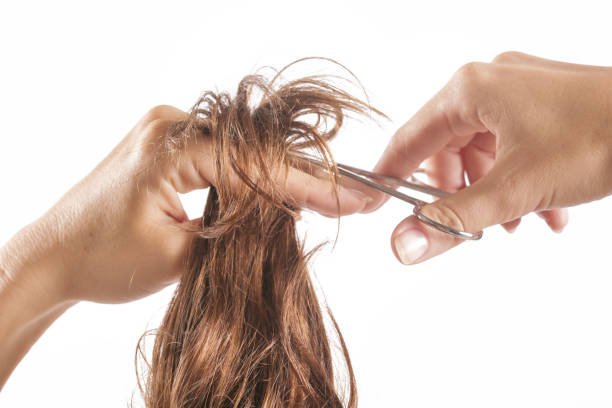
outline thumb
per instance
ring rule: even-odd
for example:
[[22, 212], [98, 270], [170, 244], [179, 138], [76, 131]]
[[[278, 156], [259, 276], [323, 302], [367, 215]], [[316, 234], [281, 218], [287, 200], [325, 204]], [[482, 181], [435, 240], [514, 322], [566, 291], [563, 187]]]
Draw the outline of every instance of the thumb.
[[[500, 163], [491, 169], [489, 173], [470, 186], [457, 192], [423, 207], [421, 213], [432, 220], [460, 231], [476, 233], [489, 226], [509, 221], [524, 215], [528, 204], [525, 198], [530, 196], [524, 193], [524, 187], [520, 175], [514, 176]], [[464, 240], [440, 231], [420, 221], [413, 214], [400, 222], [393, 232], [391, 238], [392, 247], [397, 258], [404, 264], [412, 264], [419, 263], [438, 255], [464, 242]]]

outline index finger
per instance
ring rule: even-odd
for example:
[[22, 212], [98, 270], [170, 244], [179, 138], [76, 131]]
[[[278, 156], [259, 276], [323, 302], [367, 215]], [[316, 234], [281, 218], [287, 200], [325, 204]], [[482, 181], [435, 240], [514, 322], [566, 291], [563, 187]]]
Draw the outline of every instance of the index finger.
[[[479, 87], [473, 83], [476, 78], [475, 69], [469, 64], [457, 72], [451, 81], [419, 110], [415, 115], [396, 131], [375, 167], [374, 172], [403, 179], [407, 178], [423, 161], [439, 152], [452, 142], [459, 145], [464, 145], [477, 133], [487, 131], [480, 118], [474, 92]], [[363, 212], [370, 212], [380, 207], [386, 200], [386, 196], [379, 193], [371, 203], [366, 206]]]

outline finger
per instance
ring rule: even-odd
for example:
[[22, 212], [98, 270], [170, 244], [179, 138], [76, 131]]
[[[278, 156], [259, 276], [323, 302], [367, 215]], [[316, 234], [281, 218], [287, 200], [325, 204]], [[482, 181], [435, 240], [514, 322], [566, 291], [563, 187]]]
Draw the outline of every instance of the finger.
[[465, 187], [464, 168], [459, 148], [451, 148], [447, 147], [430, 158], [426, 160], [424, 167], [429, 183], [438, 188], [450, 192], [455, 192]]
[[206, 138], [193, 138], [186, 143], [185, 147], [179, 151], [171, 153], [174, 157], [168, 162], [164, 172], [166, 177], [178, 193], [184, 194], [195, 190], [208, 188], [211, 184], [211, 180], [214, 180], [214, 176], [213, 160], [210, 140]]
[[[485, 132], [476, 134], [467, 146], [463, 148], [461, 153], [463, 162], [469, 182], [473, 184], [488, 173], [495, 163], [496, 151], [496, 136], [490, 132]], [[503, 228], [510, 233], [515, 231], [521, 221], [520, 218], [502, 224]]]
[[307, 208], [329, 217], [352, 214], [360, 211], [370, 202], [371, 197], [364, 193], [358, 190], [353, 190], [342, 185], [337, 186], [338, 196], [329, 178], [320, 178], [316, 177], [294, 168], [290, 168], [285, 186], [287, 191], [299, 206]]
[[[458, 145], [465, 144], [475, 133], [487, 130], [480, 120], [473, 98], [468, 98], [462, 90], [475, 88], [473, 73], [464, 73], [469, 70], [465, 68], [460, 76], [466, 78], [452, 81], [426, 104], [407, 122], [395, 133], [374, 169], [378, 173], [405, 179], [409, 175], [426, 159], [442, 150], [451, 140], [456, 139]], [[380, 196], [365, 208], [363, 212], [370, 212], [381, 206], [385, 202], [385, 197]], [[463, 83], [460, 87], [455, 83]]]
[[[187, 216], [176, 193], [184, 194], [194, 190], [208, 188], [215, 177], [210, 139], [202, 137], [192, 137], [180, 144], [177, 149], [167, 156], [158, 159], [162, 175], [160, 183], [160, 191], [163, 198], [164, 208], [167, 214], [180, 222], [188, 220]], [[319, 178], [296, 169], [290, 168], [288, 175], [283, 170], [274, 175], [300, 207], [305, 207], [331, 217], [350, 214], [360, 211], [371, 199], [368, 195], [355, 189], [355, 185], [346, 180], [339, 186], [337, 200], [334, 187], [328, 176]], [[140, 120], [139, 125], [147, 135], [144, 140], [155, 145], [156, 149], [166, 136], [169, 127], [177, 121], [186, 119], [188, 115], [179, 109], [165, 105], [153, 108]], [[235, 173], [231, 172], [227, 175], [231, 185], [238, 186], [242, 184]]]
[[[443, 190], [451, 192], [455, 192], [465, 187], [464, 168], [471, 185], [486, 174], [494, 164], [494, 136], [490, 134], [483, 134], [481, 133], [465, 148], [461, 152], [445, 149], [427, 161], [426, 172], [431, 184]], [[503, 228], [510, 233], [514, 232], [522, 220], [519, 218], [502, 224]], [[493, 139], [493, 144], [492, 151], [483, 150], [479, 145], [491, 145], [488, 141], [483, 141], [484, 135], [490, 135]]]
[[391, 246], [396, 257], [403, 265], [410, 265], [422, 262], [446, 250], [451, 247], [460, 244], [459, 240], [441, 232], [424, 226], [415, 216], [409, 216], [398, 224], [391, 235]]
[[[322, 174], [318, 177], [294, 168], [290, 167], [287, 174], [284, 169], [275, 173], [274, 177], [279, 182], [279, 187], [284, 188], [300, 207], [304, 207], [330, 217], [352, 214], [361, 210], [371, 199], [368, 195], [358, 190], [354, 190], [344, 185], [338, 185], [338, 195], [336, 200], [336, 191], [328, 175]], [[215, 176], [212, 164], [212, 158], [209, 145], [204, 141], [200, 141], [198, 146], [189, 148], [176, 171], [168, 173], [172, 184], [180, 194], [196, 189], [208, 187]], [[231, 171], [226, 177], [235, 188], [241, 188], [242, 184], [237, 175]]]
[[169, 184], [177, 192], [183, 194], [198, 189], [203, 189], [210, 186], [210, 178], [204, 177], [208, 172], [205, 168], [210, 159], [210, 142], [204, 138], [190, 138], [179, 143], [177, 148], [170, 152], [166, 151], [169, 127], [177, 122], [188, 118], [188, 113], [169, 105], [161, 105], [153, 108], [147, 112], [139, 122], [136, 127], [143, 136], [143, 142], [147, 151], [152, 153], [153, 160], [149, 165], [159, 171], [162, 181]]
[[[420, 110], [394, 134], [373, 171], [380, 174], [404, 179], [409, 175], [428, 157], [438, 152], [448, 143], [452, 136], [441, 116], [435, 103], [430, 101]], [[378, 194], [373, 202], [364, 208], [364, 212], [373, 211], [381, 206], [388, 199], [388, 195]]]
[[537, 212], [538, 216], [545, 220], [547, 224], [553, 231], [558, 233], [562, 232], [565, 227], [568, 223], [569, 219], [569, 214], [566, 208], [560, 209], [546, 210]]
[[176, 222], [180, 223], [188, 221], [190, 220], [180, 200], [175, 188], [173, 187], [171, 183], [166, 180], [162, 179], [159, 186], [159, 193], [161, 196], [160, 207], [162, 211]]
[[[518, 182], [512, 181], [513, 188], [504, 188], [500, 183], [501, 178], [508, 173], [508, 166], [504, 163], [497, 163], [486, 175], [468, 187], [423, 207], [422, 214], [435, 221], [461, 231], [475, 233], [488, 226], [513, 220], [519, 216], [525, 209], [508, 206], [509, 203], [526, 201], [515, 198], [528, 196], [524, 185]], [[417, 220], [413, 215], [404, 220], [397, 226], [392, 235], [392, 244], [394, 252], [403, 264], [411, 264], [418, 263], [438, 255], [463, 242], [463, 240], [441, 232]]]
[[[290, 165], [296, 169], [322, 180], [329, 180], [330, 176], [328, 171], [317, 165], [311, 163], [305, 160], [301, 160], [291, 160]], [[337, 182], [348, 189], [362, 192], [367, 195], [371, 195], [373, 189], [358, 181], [338, 173], [338, 177]], [[340, 162], [336, 164], [340, 167]]]
[[522, 218], [517, 218], [513, 220], [502, 224], [501, 224], [504, 229], [509, 233], [512, 233], [516, 231], [522, 220]]
[[[409, 216], [396, 227], [391, 236], [392, 250], [398, 260], [405, 265], [417, 264], [436, 256], [460, 244], [464, 241], [426, 226], [413, 216]], [[520, 218], [508, 223], [518, 225], [521, 220]]]

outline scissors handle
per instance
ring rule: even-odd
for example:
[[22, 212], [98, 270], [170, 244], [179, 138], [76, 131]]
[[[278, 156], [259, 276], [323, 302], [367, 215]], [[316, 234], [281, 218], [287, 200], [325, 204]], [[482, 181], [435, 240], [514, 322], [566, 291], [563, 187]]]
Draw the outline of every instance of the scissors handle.
[[[450, 193], [436, 188], [423, 183], [416, 183], [393, 177], [382, 175], [358, 168], [340, 163], [335, 163], [340, 174], [366, 185], [371, 188], [409, 203], [414, 206], [413, 213], [417, 219], [425, 224], [451, 236], [465, 240], [477, 240], [481, 239], [483, 235], [483, 231], [472, 233], [462, 231], [436, 221], [423, 214], [421, 210], [428, 203], [415, 197], [410, 196], [384, 184], [377, 183], [369, 179], [380, 180], [386, 184], [404, 187], [440, 198], [448, 196]], [[327, 167], [323, 162], [309, 155], [299, 152], [290, 152], [295, 156], [305, 160], [322, 168], [326, 169]]]
[[370, 187], [407, 202], [414, 206], [413, 213], [418, 220], [440, 231], [455, 237], [466, 240], [477, 240], [481, 239], [483, 235], [483, 231], [472, 233], [462, 231], [436, 221], [428, 217], [421, 212], [424, 205], [428, 204], [427, 202], [410, 196], [384, 185], [372, 182], [363, 176], [375, 179], [379, 179], [387, 183], [404, 187], [441, 198], [449, 195], [450, 193], [425, 184], [418, 184], [394, 177], [386, 176], [364, 170], [343, 164], [336, 163], [339, 172], [343, 175], [360, 182]]
[[421, 212], [423, 205], [416, 205], [413, 210], [413, 214], [415, 215], [418, 220], [440, 231], [460, 239], [467, 240], [478, 240], [482, 238], [483, 234], [482, 230], [476, 233], [471, 233], [459, 230], [444, 224], [438, 222], [428, 217]]

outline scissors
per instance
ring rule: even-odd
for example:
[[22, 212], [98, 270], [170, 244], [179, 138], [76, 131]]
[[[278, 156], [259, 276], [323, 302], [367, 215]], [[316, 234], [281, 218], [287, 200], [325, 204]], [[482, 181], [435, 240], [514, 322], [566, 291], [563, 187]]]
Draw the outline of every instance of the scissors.
[[[422, 208], [429, 202], [427, 202], [403, 193], [389, 186], [404, 187], [416, 191], [440, 198], [448, 196], [450, 193], [428, 185], [419, 181], [412, 175], [410, 181], [382, 175], [344, 164], [336, 163], [336, 166], [340, 174], [363, 184], [371, 188], [409, 203], [414, 206], [413, 213], [419, 221], [442, 232], [461, 239], [468, 240], [477, 240], [481, 239], [483, 235], [483, 231], [472, 233], [462, 231], [436, 221], [428, 217], [421, 212]], [[302, 152], [291, 151], [291, 154], [297, 157], [326, 170], [328, 169], [327, 164], [321, 160], [315, 157]], [[379, 180], [386, 184], [379, 183], [372, 180]], [[420, 169], [416, 171], [424, 171]]]

